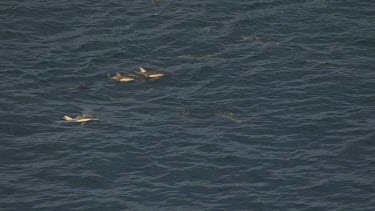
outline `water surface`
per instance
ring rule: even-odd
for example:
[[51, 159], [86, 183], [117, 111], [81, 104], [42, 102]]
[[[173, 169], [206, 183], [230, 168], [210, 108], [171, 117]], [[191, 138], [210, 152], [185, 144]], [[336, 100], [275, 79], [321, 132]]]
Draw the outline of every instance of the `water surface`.
[[[374, 107], [375, 103], [375, 37], [375, 4], [371, 1], [327, 1], [321, 0], [289, 1], [169, 1], [63, 1], [7, 1], [0, 2], [0, 206], [1, 210], [283, 210], [375, 210], [375, 157]], [[141, 66], [170, 72], [175, 75], [152, 81], [129, 83], [116, 83], [106, 76], [117, 71], [129, 72], [137, 70]], [[84, 113], [91, 114], [101, 120], [83, 125], [67, 123], [62, 120], [63, 115], [78, 116]], [[79, 89], [83, 83], [88, 89]]]

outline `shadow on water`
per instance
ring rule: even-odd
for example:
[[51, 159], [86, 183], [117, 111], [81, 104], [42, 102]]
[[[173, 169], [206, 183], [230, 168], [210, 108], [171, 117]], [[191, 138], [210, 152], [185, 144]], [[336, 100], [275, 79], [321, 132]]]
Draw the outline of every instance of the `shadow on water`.
[[[197, 110], [192, 111], [186, 110], [183, 111], [178, 113], [178, 115], [182, 118], [191, 122], [192, 122], [196, 119], [202, 120], [203, 119], [210, 119], [214, 117], [220, 117], [224, 119], [230, 120], [236, 123], [242, 123], [242, 121], [239, 116], [235, 114], [232, 112], [224, 112], [218, 111], [208, 112], [204, 112]], [[208, 120], [211, 121], [213, 120]]]
[[85, 83], [80, 83], [82, 84], [78, 87], [72, 88], [68, 88], [65, 92], [68, 94], [74, 94], [81, 93], [87, 91], [91, 89], [91, 86], [90, 86]]

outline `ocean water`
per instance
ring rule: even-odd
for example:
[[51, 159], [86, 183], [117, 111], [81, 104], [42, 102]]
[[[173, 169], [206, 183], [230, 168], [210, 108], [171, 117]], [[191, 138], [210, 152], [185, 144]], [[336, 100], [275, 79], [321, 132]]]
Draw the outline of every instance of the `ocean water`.
[[[333, 0], [231, 0], [153, 1], [149, 0], [117, 1], [80, 0], [76, 1], [25, 1], [3, 0], [0, 6], [0, 210], [304, 210], [375, 210], [375, 33], [375, 1]], [[115, 82], [108, 77], [118, 71], [127, 72], [138, 71], [139, 66], [169, 72], [170, 76], [154, 80], [126, 83]], [[78, 116], [88, 113], [100, 120], [84, 124], [64, 122], [63, 115]]]

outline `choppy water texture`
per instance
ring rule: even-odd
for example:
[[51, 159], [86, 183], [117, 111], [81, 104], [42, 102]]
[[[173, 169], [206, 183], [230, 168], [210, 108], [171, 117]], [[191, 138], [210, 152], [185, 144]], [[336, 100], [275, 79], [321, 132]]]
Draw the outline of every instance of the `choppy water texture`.
[[[256, 0], [128, 1], [18, 1], [4, 0], [0, 4], [0, 210], [299, 210], [375, 210], [375, 119], [375, 36], [375, 1], [303, 0]], [[158, 80], [130, 83], [120, 83], [110, 80], [107, 75], [120, 71], [135, 71], [141, 66], [165, 71], [175, 74]], [[82, 125], [63, 122], [63, 115], [75, 116], [88, 113], [100, 120]]]

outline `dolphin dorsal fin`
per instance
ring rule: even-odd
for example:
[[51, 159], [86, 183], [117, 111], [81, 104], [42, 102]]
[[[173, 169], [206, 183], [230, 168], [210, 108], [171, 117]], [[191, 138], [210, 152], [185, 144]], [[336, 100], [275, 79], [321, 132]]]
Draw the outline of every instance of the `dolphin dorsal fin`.
[[139, 68], [141, 73], [146, 73], [147, 71], [143, 68], [141, 67]]
[[64, 119], [67, 121], [73, 121], [73, 118], [72, 118], [68, 116], [64, 116]]

